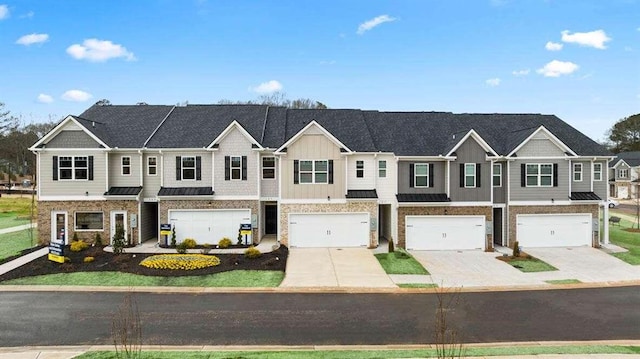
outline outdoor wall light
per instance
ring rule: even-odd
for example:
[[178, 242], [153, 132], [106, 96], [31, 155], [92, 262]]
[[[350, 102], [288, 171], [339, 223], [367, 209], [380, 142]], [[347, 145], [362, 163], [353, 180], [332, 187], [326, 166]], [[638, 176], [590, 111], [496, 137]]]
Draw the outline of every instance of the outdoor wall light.
[[327, 201], [330, 201], [331, 199], [331, 197], [329, 196], [327, 196]]
[[552, 197], [551, 202], [552, 203], [554, 203], [554, 199]]
[[447, 215], [448, 214], [448, 210], [446, 209], [444, 209], [444, 215]]
[[88, 196], [89, 194], [88, 190], [87, 192], [86, 190], [85, 195]]

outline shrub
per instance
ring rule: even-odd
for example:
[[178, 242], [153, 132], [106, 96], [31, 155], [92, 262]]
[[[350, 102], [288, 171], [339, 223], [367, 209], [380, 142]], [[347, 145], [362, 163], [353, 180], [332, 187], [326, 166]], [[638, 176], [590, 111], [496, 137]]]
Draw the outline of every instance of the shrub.
[[73, 236], [72, 237], [72, 241], [78, 241], [79, 239], [77, 233], [78, 232], [74, 232]]
[[223, 237], [218, 243], [218, 247], [221, 248], [228, 248], [232, 243], [230, 239], [226, 237]]
[[117, 223], [115, 233], [113, 237], [112, 248], [113, 246], [113, 253], [115, 254], [119, 254], [124, 253], [124, 228], [122, 225], [118, 224]]
[[200, 252], [202, 254], [208, 254], [211, 250], [211, 245], [209, 244], [203, 244], [203, 247]]
[[176, 251], [180, 254], [185, 254], [187, 252], [187, 248], [184, 242], [182, 242], [176, 246]]
[[394, 244], [393, 239], [390, 239], [388, 242], [388, 253], [393, 253], [394, 251]]
[[70, 250], [73, 252], [79, 252], [88, 248], [89, 246], [86, 242], [78, 240], [74, 241], [73, 241], [70, 246]]
[[171, 247], [176, 247], [176, 236], [175, 227], [172, 228], [171, 241]]
[[186, 247], [184, 248], [192, 249], [196, 247], [197, 245], [197, 241], [196, 243], [195, 239], [190, 238], [186, 238], [181, 244], [182, 244]]
[[251, 246], [245, 250], [244, 253], [245, 257], [249, 258], [251, 259], [260, 257], [262, 254], [259, 249], [258, 249], [253, 246]]
[[219, 258], [215, 256], [199, 254], [168, 254], [166, 255], [155, 255], [147, 258], [140, 262], [140, 265], [148, 268], [176, 270], [193, 270], [216, 266], [220, 264]]
[[512, 256], [515, 257], [519, 257], [520, 255], [520, 251], [519, 242], [517, 241], [515, 241], [513, 247], [513, 251]]
[[85, 263], [89, 263], [94, 261], [95, 259], [95, 258], [91, 256], [88, 256], [83, 259], [84, 264]]
[[102, 239], [100, 233], [96, 233], [94, 240], [94, 244], [98, 246], [102, 246]]
[[71, 262], [71, 258], [70, 257], [66, 257], [65, 255], [64, 260], [65, 263], [69, 263]]

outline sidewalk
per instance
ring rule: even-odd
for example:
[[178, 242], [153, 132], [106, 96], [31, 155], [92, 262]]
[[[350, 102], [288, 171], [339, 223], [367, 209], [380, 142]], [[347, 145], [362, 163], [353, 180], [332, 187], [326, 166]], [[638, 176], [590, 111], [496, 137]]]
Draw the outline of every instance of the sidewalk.
[[9, 233], [20, 231], [31, 228], [31, 227], [36, 228], [37, 228], [37, 223], [30, 223], [32, 224], [28, 224], [17, 226], [1, 229], [0, 230], [0, 234], [4, 234]]

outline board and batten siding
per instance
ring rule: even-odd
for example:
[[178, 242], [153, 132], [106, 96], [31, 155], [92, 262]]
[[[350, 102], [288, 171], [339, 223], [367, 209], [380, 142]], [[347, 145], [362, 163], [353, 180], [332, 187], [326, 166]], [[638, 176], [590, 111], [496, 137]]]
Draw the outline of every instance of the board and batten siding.
[[[452, 201], [473, 202], [487, 202], [491, 201], [492, 184], [491, 179], [492, 167], [490, 162], [486, 160], [486, 151], [470, 136], [465, 142], [460, 145], [456, 151], [457, 159], [450, 163], [450, 197]], [[480, 187], [472, 188], [465, 188], [460, 186], [460, 164], [473, 163], [480, 164]]]
[[[185, 151], [163, 151], [162, 164], [163, 186], [166, 187], [212, 187], [212, 171], [211, 160], [212, 156], [211, 152], [207, 151], [183, 150]], [[177, 180], [176, 175], [176, 157], [180, 156], [201, 156], [201, 180]]]
[[[446, 163], [442, 161], [433, 162], [423, 161], [399, 161], [397, 165], [398, 189], [398, 193], [445, 193], [446, 191], [445, 181]], [[432, 165], [433, 173], [429, 173], [429, 177], [433, 176], [433, 187], [411, 187], [410, 184], [411, 180], [410, 171], [410, 166], [413, 164], [425, 164]]]
[[[252, 148], [252, 144], [249, 139], [242, 134], [238, 129], [234, 128], [219, 142], [219, 148], [214, 154], [214, 191], [216, 196], [228, 196], [232, 195], [249, 196], [258, 196], [258, 187], [257, 176], [262, 176], [256, 172], [262, 165], [256, 163], [258, 157]], [[246, 180], [225, 180], [225, 156], [246, 156], [248, 161], [246, 162], [247, 172]], [[209, 167], [211, 162], [209, 160]]]
[[[569, 162], [565, 160], [547, 160], [543, 159], [535, 160], [520, 159], [509, 162], [510, 170], [510, 178], [509, 182], [510, 190], [510, 201], [550, 201], [551, 199], [563, 201], [566, 201], [570, 195], [568, 186], [570, 173], [569, 168]], [[558, 187], [521, 187], [521, 164], [533, 164], [539, 163], [542, 164], [557, 164], [558, 172]]]
[[[284, 199], [327, 199], [327, 197], [341, 199], [345, 199], [345, 159], [340, 152], [340, 148], [325, 136], [321, 134], [305, 134], [287, 148], [286, 154], [281, 156], [280, 164], [282, 167], [282, 190], [281, 197]], [[333, 184], [294, 184], [294, 160], [333, 160]]]
[[[377, 167], [377, 161], [375, 160], [373, 155], [352, 155], [347, 158], [348, 167], [347, 178], [348, 190], [367, 190], [374, 189], [378, 170]], [[364, 175], [362, 178], [358, 178], [356, 173], [357, 165], [357, 161], [363, 161], [364, 169]]]
[[[40, 189], [39, 196], [61, 196], [65, 195], [70, 196], [102, 196], [106, 190], [106, 167], [107, 153], [104, 151], [67, 151], [62, 152], [46, 151], [39, 152], [39, 161], [40, 175], [38, 179], [40, 183]], [[93, 156], [93, 168], [94, 180], [53, 180], [53, 156]]]
[[564, 157], [565, 155], [564, 151], [555, 144], [543, 133], [539, 132], [519, 149], [517, 152], [517, 157]]
[[[142, 198], [156, 198], [161, 186], [163, 165], [162, 157], [165, 156], [158, 153], [145, 153], [144, 158], [143, 167], [144, 165], [143, 174], [143, 187]], [[148, 175], [148, 158], [156, 156], [157, 170], [156, 175]], [[175, 180], [175, 172], [173, 175]], [[174, 161], [175, 163], [175, 157], [173, 157]]]
[[[508, 162], [497, 162], [494, 164], [501, 164], [502, 173], [501, 176], [501, 187], [493, 187], [493, 203], [506, 203], [506, 195], [508, 186], [507, 177], [506, 172], [507, 174], [507, 170]], [[492, 172], [491, 181], [492, 186], [493, 184], [493, 174]]]
[[[119, 152], [112, 152], [108, 154], [109, 162], [109, 187], [135, 187], [140, 186], [141, 181], [140, 174], [140, 159], [141, 155], [136, 151], [128, 151], [124, 152], [117, 151]], [[122, 157], [130, 157], [130, 175], [122, 175]]]

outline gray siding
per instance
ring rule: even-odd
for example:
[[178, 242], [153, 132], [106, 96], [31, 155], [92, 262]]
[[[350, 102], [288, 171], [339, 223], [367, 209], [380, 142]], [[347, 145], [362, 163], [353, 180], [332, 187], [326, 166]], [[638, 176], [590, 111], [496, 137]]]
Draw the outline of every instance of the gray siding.
[[[510, 201], [547, 201], [551, 199], [566, 201], [570, 195], [568, 186], [569, 176], [569, 165], [567, 160], [517, 160], [510, 163], [510, 172], [511, 176], [509, 183], [511, 196]], [[532, 163], [558, 164], [558, 187], [521, 187], [521, 164]]]
[[[474, 139], [470, 137], [455, 151], [457, 155], [457, 159], [450, 164], [450, 197], [452, 201], [491, 201], [492, 182], [491, 181], [491, 163], [486, 160], [486, 152]], [[460, 165], [465, 163], [477, 163], [481, 164], [481, 181], [479, 188], [465, 188], [460, 186]]]
[[47, 148], [100, 148], [101, 146], [85, 132], [80, 130], [63, 130], [50, 140], [46, 145]]
[[[615, 179], [618, 180], [630, 180], [631, 176], [631, 170], [629, 166], [624, 163], [622, 163], [616, 167], [615, 170]], [[622, 169], [626, 169], [627, 171], [627, 175], [623, 177], [620, 176], [620, 170]]]
[[[160, 189], [161, 185], [162, 165], [162, 155], [155, 153], [149, 153], [144, 155], [143, 189], [142, 198], [155, 198]], [[153, 157], [154, 155], [157, 159], [157, 175], [148, 175], [147, 163], [149, 157]], [[175, 172], [174, 174], [173, 174], [175, 179]], [[174, 160], [175, 163], [175, 157]]]
[[[253, 149], [250, 141], [238, 130], [234, 128], [219, 142], [219, 150], [214, 153], [214, 187], [215, 195], [228, 196], [232, 195], [251, 196], [258, 196], [258, 175], [257, 170], [262, 167], [257, 162], [259, 157]], [[225, 180], [225, 156], [247, 156], [247, 180]]]
[[564, 152], [543, 134], [539, 132], [535, 137], [529, 140], [521, 149], [517, 151], [517, 156], [522, 157], [542, 157], [547, 156], [552, 157], [565, 156]]
[[[140, 163], [140, 153], [133, 151], [128, 152], [115, 152], [109, 153], [109, 187], [133, 187], [140, 186], [141, 181], [140, 176], [141, 176], [140, 172], [141, 168]], [[122, 157], [130, 157], [131, 175], [122, 175]]]
[[[88, 194], [90, 196], [102, 196], [106, 190], [106, 163], [107, 153], [100, 151], [79, 151], [49, 152], [39, 152], [40, 170], [40, 174], [39, 178], [40, 188], [39, 196], [84, 196]], [[53, 180], [53, 156], [93, 156], [94, 160], [94, 180], [90, 181], [86, 180]]]
[[601, 198], [604, 200], [609, 197], [608, 196], [608, 183], [606, 179], [607, 163], [606, 161], [597, 161], [594, 163], [601, 163], [603, 172], [602, 175], [602, 180], [600, 181], [594, 181], [593, 189], [596, 194]]
[[[506, 203], [507, 185], [508, 187], [507, 178], [507, 173], [506, 175], [508, 163], [506, 162], [499, 162], [502, 166], [502, 173], [501, 177], [502, 179], [501, 183], [501, 187], [493, 187], [493, 203]], [[492, 176], [492, 185], [493, 183], [493, 174]]]
[[[164, 187], [212, 187], [212, 179], [211, 152], [203, 151], [186, 151], [167, 151], [163, 152], [162, 171], [164, 182]], [[176, 173], [176, 156], [201, 156], [201, 180], [177, 180]]]
[[[571, 192], [591, 192], [591, 182], [592, 176], [591, 161], [571, 161]], [[573, 168], [574, 164], [582, 164], [582, 181], [576, 182], [573, 175]]]
[[[408, 161], [398, 161], [398, 193], [446, 193], [445, 182], [445, 177], [446, 167], [445, 162]], [[429, 174], [430, 176], [434, 175], [433, 182], [434, 186], [426, 188], [420, 187], [421, 188], [410, 187], [410, 164], [421, 163], [433, 164], [433, 174]]]

